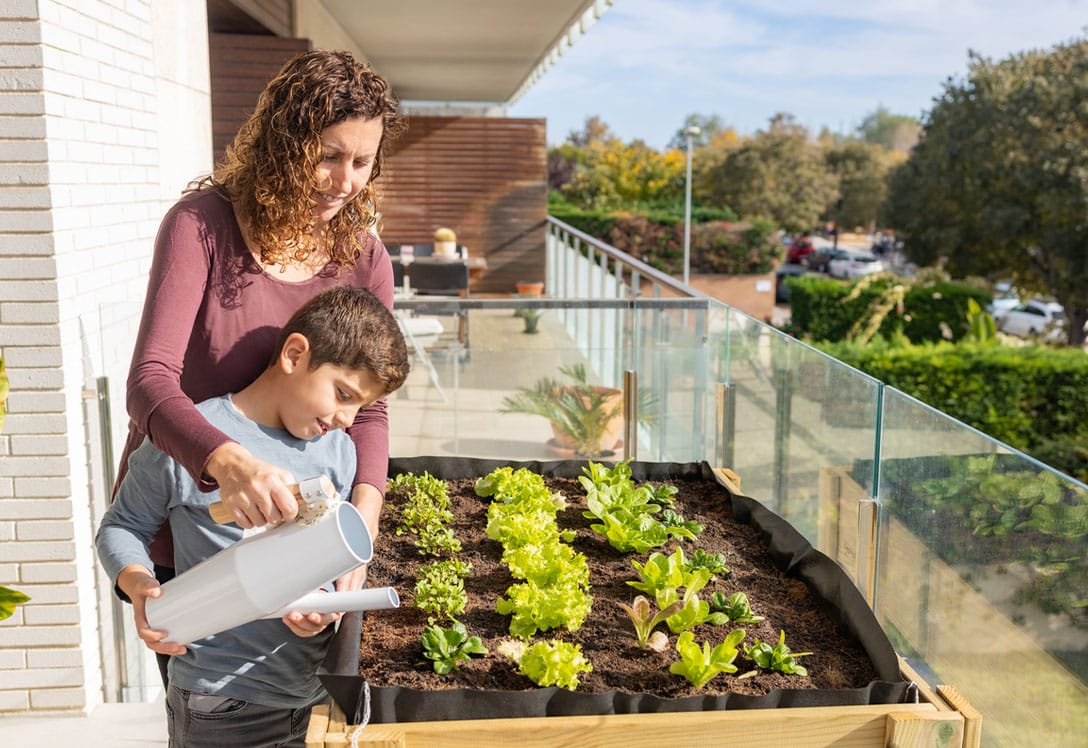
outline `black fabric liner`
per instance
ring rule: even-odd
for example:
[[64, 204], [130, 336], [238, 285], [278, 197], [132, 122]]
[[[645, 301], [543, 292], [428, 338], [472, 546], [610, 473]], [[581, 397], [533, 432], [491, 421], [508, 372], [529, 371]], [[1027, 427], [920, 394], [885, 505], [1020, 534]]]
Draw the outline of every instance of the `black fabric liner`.
[[[836, 562], [814, 548], [785, 520], [751, 498], [731, 493], [719, 480], [707, 463], [667, 463], [631, 462], [634, 481], [702, 480], [717, 483], [731, 502], [735, 518], [754, 527], [769, 546], [771, 558], [779, 570], [806, 583], [819, 597], [828, 616], [859, 642], [872, 661], [879, 679], [860, 689], [777, 689], [762, 696], [733, 694], [672, 698], [616, 692], [584, 693], [553, 687], [514, 691], [463, 689], [431, 691], [395, 686], [370, 686], [370, 722], [379, 723], [525, 717], [621, 714], [903, 703], [915, 693], [912, 684], [903, 681], [894, 649], [858, 589]], [[358, 674], [359, 627], [342, 624], [319, 678], [351, 724], [360, 724], [364, 709], [364, 678]], [[582, 474], [585, 461], [517, 462], [470, 458], [418, 457], [393, 459], [388, 474], [429, 472], [432, 476], [448, 480], [480, 477], [501, 466], [523, 467], [547, 477], [576, 477]]]

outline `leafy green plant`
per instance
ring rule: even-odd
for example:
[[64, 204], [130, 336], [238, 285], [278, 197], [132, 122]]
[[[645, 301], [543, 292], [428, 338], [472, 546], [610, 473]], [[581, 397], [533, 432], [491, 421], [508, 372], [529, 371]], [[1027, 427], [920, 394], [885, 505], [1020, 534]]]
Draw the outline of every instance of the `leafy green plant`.
[[0, 586], [0, 621], [8, 618], [13, 615], [17, 605], [27, 602], [30, 598], [23, 593], [4, 586]]
[[488, 651], [478, 636], [469, 637], [465, 627], [460, 621], [454, 621], [451, 626], [445, 628], [434, 625], [428, 626], [420, 637], [425, 657], [433, 661], [433, 669], [440, 676], [459, 668], [462, 661], [467, 662], [473, 654], [485, 655]]
[[465, 611], [467, 599], [463, 581], [471, 572], [472, 564], [453, 560], [443, 560], [420, 567], [414, 591], [414, 605], [428, 614], [428, 622], [433, 624], [438, 619], [454, 619]]
[[723, 575], [727, 575], [730, 573], [725, 564], [725, 558], [724, 554], [716, 553], [710, 553], [701, 548], [696, 548], [692, 553], [691, 557], [688, 562], [688, 566], [693, 570], [702, 568], [708, 570], [712, 576]]
[[687, 630], [679, 635], [675, 647], [682, 660], [670, 664], [670, 672], [682, 676], [696, 688], [701, 688], [720, 673], [736, 673], [737, 667], [733, 664], [739, 652], [737, 646], [744, 638], [746, 632], [742, 629], [737, 629], [730, 632], [723, 642], [711, 648], [709, 642], [704, 642], [701, 647], [695, 643], [693, 633]]
[[702, 623], [723, 624], [729, 619], [722, 613], [711, 611], [709, 603], [699, 599], [698, 592], [711, 580], [711, 572], [705, 568], [694, 569], [690, 566], [681, 547], [677, 547], [673, 553], [667, 556], [659, 552], [652, 553], [644, 565], [633, 560], [633, 565], [640, 576], [640, 581], [627, 581], [628, 585], [654, 596], [659, 608], [665, 609], [678, 601], [681, 606], [666, 618], [666, 623], [674, 633], [686, 630]]
[[644, 596], [640, 595], [635, 597], [632, 605], [617, 603], [628, 614], [634, 626], [639, 647], [643, 649], [649, 648], [658, 651], [662, 651], [668, 646], [667, 636], [662, 632], [653, 630], [661, 623], [681, 609], [682, 605], [681, 601], [675, 601], [664, 609], [655, 611], [649, 599]]
[[678, 513], [671, 509], [666, 508], [661, 511], [660, 519], [661, 523], [665, 526], [667, 531], [671, 531], [670, 534], [677, 535], [677, 530], [685, 530], [693, 537], [701, 533], [704, 529], [702, 525], [693, 520], [686, 520]]
[[585, 557], [564, 543], [574, 539], [573, 531], [559, 531], [555, 516], [567, 504], [562, 496], [548, 491], [542, 477], [524, 468], [516, 470], [505, 466], [476, 481], [475, 489], [478, 495], [493, 498], [488, 510], [487, 535], [503, 544], [503, 559], [514, 578], [526, 580], [510, 586], [496, 604], [496, 612], [511, 616], [509, 632], [516, 637], [527, 638], [539, 631], [561, 626], [573, 631], [579, 629], [592, 608], [592, 597], [588, 594], [589, 574]]
[[696, 591], [686, 590], [680, 601], [682, 606], [679, 611], [666, 619], [667, 624], [671, 631], [677, 633], [689, 630], [700, 624], [707, 623], [715, 625], [721, 625], [729, 621], [724, 613], [712, 612], [708, 602], [700, 599]]
[[735, 592], [728, 596], [720, 592], [716, 592], [711, 595], [709, 603], [712, 610], [725, 614], [730, 622], [737, 623], [756, 623], [764, 619], [764, 617], [754, 615], [752, 611], [746, 594], [742, 592]]
[[512, 636], [528, 639], [539, 630], [548, 630], [562, 626], [571, 631], [578, 631], [591, 609], [592, 597], [586, 593], [575, 576], [558, 574], [554, 583], [543, 585], [529, 581], [510, 586], [496, 604], [496, 612], [505, 615], [512, 615], [509, 630]]
[[[598, 457], [612, 448], [613, 444], [604, 444], [602, 440], [612, 427], [612, 420], [623, 415], [622, 399], [617, 389], [590, 385], [585, 365], [578, 364], [559, 368], [560, 373], [570, 380], [569, 385], [550, 377], [541, 378], [533, 386], [520, 388], [514, 395], [503, 398], [500, 413], [522, 413], [546, 417], [557, 430], [569, 438], [576, 454], [588, 457]], [[656, 399], [649, 392], [640, 392], [638, 403], [639, 420], [643, 422], [653, 422]]]
[[586, 492], [586, 510], [582, 516], [599, 520], [590, 527], [605, 537], [613, 548], [622, 552], [635, 552], [642, 553], [665, 544], [670, 537], [694, 539], [695, 535], [676, 514], [674, 518], [679, 524], [670, 526], [653, 516], [661, 510], [660, 500], [671, 500], [672, 494], [661, 487], [656, 488], [646, 484], [636, 487], [631, 479], [631, 471], [628, 462], [621, 462], [610, 468], [590, 461], [578, 478]]
[[[812, 652], [796, 653], [791, 653], [785, 642], [785, 635], [784, 630], [780, 630], [780, 636], [777, 644], [773, 646], [756, 638], [753, 645], [744, 645], [744, 656], [754, 662], [759, 668], [781, 672], [785, 674], [794, 674], [807, 677], [808, 672], [805, 667], [796, 662], [796, 658], [812, 655]], [[752, 675], [756, 671], [752, 671], [744, 676]]]
[[[660, 552], [654, 552], [649, 556], [644, 564], [632, 560], [632, 565], [639, 574], [641, 580], [626, 582], [629, 586], [656, 597], [666, 589], [675, 589], [691, 585], [696, 575], [688, 563], [682, 548], [678, 546], [672, 554], [666, 555]], [[705, 579], [709, 579], [708, 572]]]
[[416, 536], [415, 545], [421, 554], [435, 556], [460, 553], [461, 546], [453, 531], [446, 526], [453, 518], [449, 505], [448, 489], [445, 482], [425, 472], [421, 475], [407, 474], [398, 475], [389, 481], [388, 492], [400, 500], [399, 511], [401, 522], [395, 530], [397, 535], [411, 534]]
[[575, 690], [579, 684], [579, 674], [593, 671], [592, 664], [582, 655], [580, 646], [559, 640], [552, 640], [529, 645], [519, 641], [508, 640], [500, 645], [499, 651], [517, 663], [521, 673], [538, 685], [544, 687], [556, 685], [569, 690]]

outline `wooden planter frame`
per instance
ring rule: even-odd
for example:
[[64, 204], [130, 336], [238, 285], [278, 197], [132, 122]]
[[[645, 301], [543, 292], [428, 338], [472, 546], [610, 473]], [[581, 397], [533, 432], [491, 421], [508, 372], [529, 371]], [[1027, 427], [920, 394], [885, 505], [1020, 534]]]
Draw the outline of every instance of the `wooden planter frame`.
[[342, 711], [335, 704], [315, 706], [307, 735], [307, 748], [340, 748], [354, 744], [366, 748], [429, 748], [438, 744], [446, 748], [523, 748], [529, 744], [537, 748], [564, 748], [577, 745], [624, 748], [658, 748], [663, 745], [707, 746], [720, 745], [724, 737], [733, 745], [813, 748], [979, 748], [982, 717], [951, 685], [931, 688], [902, 660], [902, 677], [917, 684], [921, 703], [878, 705], [739, 710], [667, 713], [418, 722], [367, 725], [356, 733], [357, 727], [348, 724]]

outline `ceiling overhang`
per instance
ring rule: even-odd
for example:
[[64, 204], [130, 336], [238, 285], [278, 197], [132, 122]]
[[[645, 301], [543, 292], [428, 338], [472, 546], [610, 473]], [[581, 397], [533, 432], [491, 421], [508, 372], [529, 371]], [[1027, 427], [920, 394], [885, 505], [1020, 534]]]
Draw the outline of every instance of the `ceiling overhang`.
[[446, 2], [431, 0], [395, 0], [391, 2], [362, 2], [358, 0], [320, 0], [329, 14], [357, 44], [372, 65], [389, 80], [401, 101], [513, 104], [599, 17], [614, 0], [457, 0]]

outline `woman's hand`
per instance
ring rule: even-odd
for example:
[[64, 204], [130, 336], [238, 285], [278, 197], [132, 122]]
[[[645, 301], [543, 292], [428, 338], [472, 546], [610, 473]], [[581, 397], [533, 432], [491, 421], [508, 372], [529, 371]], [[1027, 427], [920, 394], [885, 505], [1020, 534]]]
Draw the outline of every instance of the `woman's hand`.
[[233, 513], [235, 524], [244, 529], [295, 519], [298, 512], [298, 502], [287, 485], [295, 481], [290, 472], [255, 457], [240, 444], [229, 442], [214, 450], [204, 471], [219, 484], [220, 501]]
[[158, 653], [171, 656], [184, 654], [188, 651], [185, 646], [172, 642], [161, 641], [169, 635], [166, 631], [151, 628], [146, 617], [146, 599], [158, 599], [162, 594], [162, 588], [151, 571], [143, 566], [134, 564], [125, 567], [118, 576], [117, 585], [132, 600], [135, 626], [138, 635], [148, 648]]
[[329, 625], [340, 619], [342, 613], [322, 613], [312, 612], [305, 614], [298, 611], [291, 611], [282, 617], [282, 622], [295, 634], [300, 637], [307, 638], [317, 635]]

